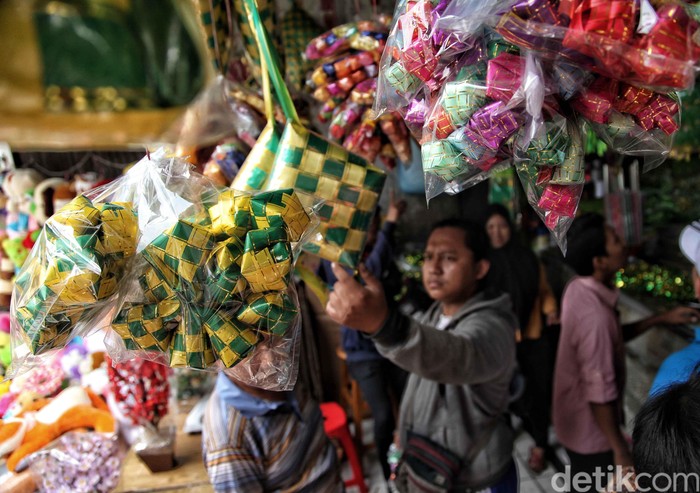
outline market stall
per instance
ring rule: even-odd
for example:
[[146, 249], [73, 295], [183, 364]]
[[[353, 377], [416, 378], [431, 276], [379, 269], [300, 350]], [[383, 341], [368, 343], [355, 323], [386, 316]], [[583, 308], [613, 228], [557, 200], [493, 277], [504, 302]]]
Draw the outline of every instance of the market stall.
[[[201, 411], [220, 371], [251, 387], [278, 392], [291, 391], [301, 379], [318, 401], [340, 400], [337, 327], [322, 313], [327, 290], [315, 273], [322, 259], [355, 271], [362, 260], [375, 214], [399, 195], [408, 203], [403, 222], [397, 227], [398, 305], [407, 313], [424, 310], [429, 302], [420, 282], [421, 253], [432, 223], [451, 216], [483, 222], [487, 203], [503, 203], [516, 220], [517, 233], [538, 252], [558, 298], [571, 274], [563, 266], [568, 228], [581, 211], [600, 211], [630, 248], [634, 262], [615, 276], [627, 320], [694, 299], [688, 267], [675, 246], [681, 226], [698, 217], [695, 128], [698, 123], [694, 73], [700, 60], [700, 16], [697, 5], [680, 1], [583, 2], [567, 0], [336, 2], [237, 0], [129, 1], [0, 2], [0, 47], [11, 55], [0, 78], [0, 209], [0, 363], [5, 379], [0, 386], [0, 491], [212, 491], [201, 453]], [[635, 414], [662, 359], [693, 338], [689, 326], [669, 332], [653, 331], [628, 348], [628, 363], [640, 377], [629, 389], [629, 416]]]

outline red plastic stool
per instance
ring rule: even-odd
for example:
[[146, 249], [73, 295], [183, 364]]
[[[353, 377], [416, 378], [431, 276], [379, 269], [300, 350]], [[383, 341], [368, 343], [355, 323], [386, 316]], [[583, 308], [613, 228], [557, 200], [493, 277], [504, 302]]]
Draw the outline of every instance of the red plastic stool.
[[361, 493], [367, 493], [368, 489], [365, 483], [361, 463], [359, 459], [355, 445], [349, 430], [346, 413], [338, 403], [332, 402], [320, 403], [320, 407], [324, 418], [324, 430], [329, 438], [338, 440], [343, 448], [350, 463], [353, 475], [351, 479], [344, 481], [345, 487], [357, 486]]

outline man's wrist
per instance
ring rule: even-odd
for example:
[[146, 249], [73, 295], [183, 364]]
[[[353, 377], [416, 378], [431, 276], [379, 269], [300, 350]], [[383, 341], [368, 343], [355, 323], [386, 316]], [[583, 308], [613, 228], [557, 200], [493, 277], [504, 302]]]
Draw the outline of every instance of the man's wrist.
[[408, 335], [409, 321], [408, 317], [404, 316], [396, 307], [390, 307], [385, 320], [379, 330], [369, 336], [378, 343], [389, 346], [403, 343], [406, 339]]
[[367, 327], [360, 330], [369, 336], [371, 336], [379, 332], [386, 322], [388, 318], [389, 312], [388, 307], [385, 306], [383, 310], [380, 310], [376, 317], [376, 322], [371, 325], [371, 327]]

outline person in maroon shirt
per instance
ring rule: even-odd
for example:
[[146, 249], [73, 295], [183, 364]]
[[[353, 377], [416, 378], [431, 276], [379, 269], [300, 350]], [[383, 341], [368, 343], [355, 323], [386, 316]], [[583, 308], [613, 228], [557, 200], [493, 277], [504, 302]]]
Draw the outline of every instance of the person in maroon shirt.
[[[626, 249], [613, 229], [605, 224], [605, 220], [600, 214], [584, 214], [575, 220], [568, 234], [568, 249], [566, 261], [579, 275], [568, 282], [563, 295], [561, 313], [561, 332], [555, 369], [553, 401], [553, 423], [560, 442], [566, 449], [571, 463], [571, 478], [582, 472], [592, 475], [597, 471], [607, 474], [609, 466], [618, 465], [624, 467], [632, 466], [630, 450], [621, 428], [623, 423], [622, 404], [625, 382], [625, 354], [624, 343], [656, 325], [688, 323], [700, 313], [692, 308], [678, 307], [668, 312], [647, 318], [632, 324], [621, 326], [616, 306], [619, 294], [613, 284], [614, 274], [626, 264]], [[591, 482], [591, 489], [577, 489], [577, 491], [594, 491], [595, 482]]]

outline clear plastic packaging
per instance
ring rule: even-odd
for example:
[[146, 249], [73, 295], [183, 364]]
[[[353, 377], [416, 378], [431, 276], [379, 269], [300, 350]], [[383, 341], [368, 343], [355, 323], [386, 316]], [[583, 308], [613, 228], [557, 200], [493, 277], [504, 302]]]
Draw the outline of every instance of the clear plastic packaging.
[[516, 140], [514, 158], [514, 164], [528, 201], [550, 231], [562, 251], [566, 253], [566, 234], [575, 216], [583, 189], [585, 178], [584, 152], [581, 127], [574, 119], [565, 117], [552, 108], [545, 107], [542, 114], [544, 119], [538, 124], [525, 127]]
[[692, 17], [691, 5], [681, 1], [655, 2], [632, 0], [581, 0], [570, 2], [556, 2], [552, 0], [523, 0], [515, 4], [510, 11], [501, 17], [496, 28], [506, 40], [523, 48], [538, 50], [550, 59], [567, 61], [604, 76], [626, 81], [635, 85], [650, 87], [666, 92], [671, 90], [692, 89], [695, 77], [695, 66], [700, 58], [700, 47], [697, 43], [699, 23]]
[[163, 365], [139, 358], [134, 358], [117, 364], [107, 359], [107, 367], [109, 382], [109, 392], [120, 415], [127, 419], [132, 425], [150, 425], [157, 427], [160, 421], [168, 412], [168, 405], [170, 397], [170, 375], [173, 370]]
[[184, 114], [167, 129], [161, 137], [160, 142], [171, 145], [175, 145], [177, 155], [194, 157], [199, 149], [215, 146], [224, 142], [228, 139], [235, 138], [249, 145], [254, 141], [262, 131], [263, 125], [257, 113], [248, 105], [234, 98], [233, 94], [237, 89], [236, 84], [221, 76], [217, 76], [197, 97], [188, 107]]
[[673, 136], [680, 127], [680, 101], [676, 93], [662, 94], [645, 88], [637, 87], [608, 78], [598, 77], [578, 95], [572, 99], [572, 105], [588, 122], [599, 138], [620, 154], [641, 157], [644, 162], [644, 172], [657, 167], [667, 158], [672, 148]]
[[[108, 329], [106, 344], [110, 355], [117, 363], [137, 356], [178, 367], [205, 368], [230, 368], [247, 360], [261, 370], [251, 371], [251, 385], [289, 388], [294, 382], [297, 361], [294, 349], [299, 331], [298, 300], [289, 282], [297, 250], [311, 233], [314, 224], [292, 189], [252, 194], [215, 187], [208, 179], [192, 171], [189, 164], [160, 150], [135, 165], [122, 178], [77, 198], [49, 220], [18, 277], [11, 308], [11, 332], [14, 358], [12, 372], [41, 363], [44, 356], [78, 335], [85, 335], [101, 326]], [[269, 358], [249, 358], [263, 341]]]
[[[514, 138], [527, 122], [539, 122], [545, 97], [550, 89], [545, 81], [541, 66], [532, 53], [521, 57], [516, 48], [492, 38], [482, 52], [486, 55], [474, 64], [463, 67], [454, 79], [444, 85], [428, 115], [424, 127], [422, 143], [423, 168], [426, 174], [426, 196], [428, 200], [442, 192], [455, 193], [489, 177], [492, 172], [507, 166], [513, 154]], [[525, 132], [532, 134], [535, 130], [529, 129]]]
[[[396, 7], [390, 35], [380, 63], [380, 72], [377, 95], [374, 107], [375, 112], [380, 115], [388, 111], [394, 111], [404, 115], [411, 110], [414, 102], [424, 101], [429, 106], [432, 102], [433, 96], [445, 81], [450, 79], [464, 62], [464, 55], [473, 49], [482, 32], [483, 17], [468, 26], [463, 25], [458, 28], [453, 28], [449, 21], [441, 24], [444, 15], [450, 11], [452, 2], [448, 0], [442, 0], [435, 2], [428, 0], [400, 1]], [[409, 128], [420, 139], [420, 131], [416, 131], [416, 127], [409, 124]]]
[[364, 158], [370, 162], [374, 162], [382, 149], [382, 138], [377, 132], [378, 123], [372, 117], [371, 110], [367, 109], [363, 115], [361, 123], [351, 131], [343, 141], [343, 147], [356, 154]]
[[700, 49], [700, 26], [695, 6], [675, 0], [669, 2], [586, 0], [569, 1], [541, 0], [477, 0], [399, 1], [380, 66], [375, 112], [396, 111], [421, 145], [427, 200], [443, 192], [456, 193], [489, 177], [494, 172], [514, 163], [530, 202], [565, 251], [565, 235], [578, 206], [583, 185], [583, 125], [589, 126], [613, 151], [643, 158], [645, 171], [658, 166], [670, 153], [673, 135], [680, 126], [680, 104], [674, 89], [692, 88]]

